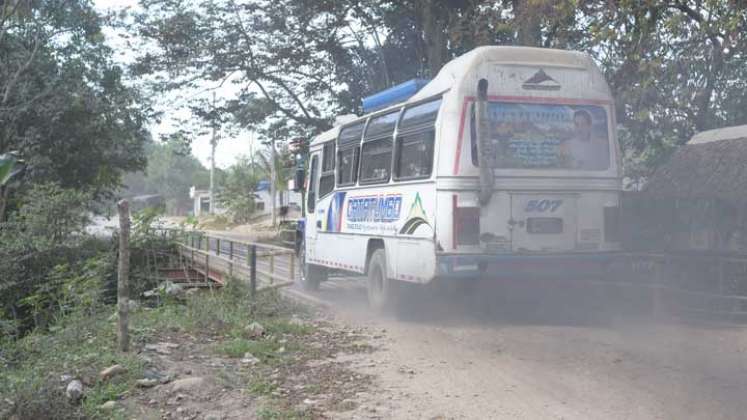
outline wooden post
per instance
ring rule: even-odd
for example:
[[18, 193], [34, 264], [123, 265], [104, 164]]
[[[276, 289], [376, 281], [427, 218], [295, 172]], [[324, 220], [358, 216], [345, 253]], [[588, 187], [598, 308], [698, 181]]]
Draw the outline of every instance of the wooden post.
[[273, 252], [271, 249], [269, 258], [270, 258], [269, 264], [270, 266], [270, 284], [274, 284], [275, 265], [274, 254], [274, 250]]
[[234, 265], [233, 267], [234, 262], [233, 261], [234, 247], [234, 243], [231, 239], [231, 241], [229, 241], [229, 277], [233, 277]]
[[129, 247], [129, 236], [130, 224], [129, 205], [126, 199], [118, 202], [119, 222], [120, 226], [119, 239], [118, 281], [118, 342], [120, 351], [128, 353], [129, 347], [128, 314], [129, 308], [129, 260], [130, 256]]
[[661, 318], [662, 314], [662, 298], [663, 276], [664, 265], [666, 264], [666, 257], [661, 261], [654, 260], [655, 265], [654, 268], [655, 269], [654, 276], [654, 285], [652, 299], [652, 307], [653, 317], [657, 319]]
[[295, 255], [294, 253], [290, 253], [290, 262], [289, 273], [290, 281], [295, 281]]
[[257, 285], [256, 259], [256, 245], [251, 245], [250, 254], [250, 287], [251, 295], [253, 299], [256, 297]]

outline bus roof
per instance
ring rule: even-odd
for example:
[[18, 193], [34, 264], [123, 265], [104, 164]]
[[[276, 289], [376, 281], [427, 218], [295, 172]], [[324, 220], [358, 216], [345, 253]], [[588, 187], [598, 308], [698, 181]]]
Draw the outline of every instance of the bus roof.
[[[503, 46], [482, 46], [474, 49], [446, 63], [434, 79], [407, 100], [362, 116], [356, 120], [350, 121], [346, 125], [366, 118], [371, 115], [381, 113], [440, 94], [452, 88], [456, 82], [461, 80], [485, 61], [498, 64], [537, 66], [552, 68], [563, 68], [583, 70], [590, 72], [593, 78], [601, 82], [603, 89], [607, 96], [611, 95], [603, 76], [589, 55], [583, 52], [544, 48]], [[340, 129], [340, 125], [319, 135], [312, 140], [311, 147], [335, 139]]]

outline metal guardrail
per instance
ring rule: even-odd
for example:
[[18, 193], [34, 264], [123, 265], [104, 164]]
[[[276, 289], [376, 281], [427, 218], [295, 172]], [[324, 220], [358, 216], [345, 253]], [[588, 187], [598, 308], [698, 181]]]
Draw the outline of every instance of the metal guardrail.
[[685, 314], [691, 313], [700, 316], [709, 316], [736, 321], [747, 321], [747, 256], [731, 254], [677, 253], [658, 252], [624, 253], [618, 261], [624, 267], [611, 270], [613, 274], [605, 283], [621, 286], [627, 286], [651, 290], [653, 299], [654, 313], [665, 312]]
[[188, 231], [172, 229], [158, 229], [162, 236], [172, 238], [177, 248], [177, 253], [183, 265], [187, 266], [207, 279], [223, 286], [228, 278], [249, 282], [252, 294], [259, 290], [284, 287], [294, 283], [298, 272], [295, 251], [285, 247], [237, 239], [219, 235], [210, 234], [200, 231]]

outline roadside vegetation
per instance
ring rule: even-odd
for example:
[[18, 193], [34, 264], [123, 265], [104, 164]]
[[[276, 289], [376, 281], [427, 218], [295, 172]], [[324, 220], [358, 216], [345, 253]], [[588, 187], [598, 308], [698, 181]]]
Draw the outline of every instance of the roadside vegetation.
[[[0, 417], [20, 420], [49, 418], [51, 412], [59, 419], [106, 418], [131, 418], [141, 412], [137, 402], [147, 394], [150, 403], [173, 412], [176, 408], [168, 400], [170, 387], [183, 379], [198, 378], [216, 382], [217, 390], [202, 384], [199, 393], [211, 396], [227, 389], [235, 391], [237, 398], [249, 401], [248, 411], [267, 419], [317, 418], [323, 409], [347, 410], [355, 407], [350, 398], [368, 382], [366, 378], [349, 372], [341, 363], [318, 363], [309, 368], [309, 361], [326, 361], [340, 351], [355, 353], [368, 350], [355, 343], [356, 335], [340, 331], [327, 331], [327, 326], [314, 321], [308, 309], [281, 298], [275, 291], [262, 292], [256, 301], [250, 299], [245, 285], [232, 280], [226, 288], [219, 290], [203, 290], [178, 297], [164, 297], [136, 305], [131, 317], [132, 352], [123, 354], [117, 351], [114, 305], [100, 305], [93, 311], [80, 310], [60, 317], [46, 329], [39, 329], [16, 341], [3, 343], [0, 349]], [[79, 400], [72, 400], [66, 393], [66, 385], [76, 378], [83, 383], [83, 392]], [[152, 371], [159, 371], [165, 380], [152, 389], [137, 385]], [[116, 364], [125, 368], [120, 374], [105, 379], [102, 372]], [[322, 407], [314, 404], [316, 396], [334, 394]], [[354, 387], [338, 379], [356, 376]]]

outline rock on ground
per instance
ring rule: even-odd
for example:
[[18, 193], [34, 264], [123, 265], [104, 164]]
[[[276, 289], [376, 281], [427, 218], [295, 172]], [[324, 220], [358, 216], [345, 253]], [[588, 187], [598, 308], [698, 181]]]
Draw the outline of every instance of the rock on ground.
[[117, 409], [117, 402], [115, 401], [108, 401], [99, 406], [99, 409], [103, 411], [113, 411], [116, 407]]
[[245, 331], [246, 331], [249, 338], [257, 338], [262, 336], [265, 332], [265, 328], [259, 323], [255, 321], [246, 326]]
[[171, 386], [172, 392], [186, 391], [190, 391], [195, 389], [200, 388], [204, 385], [205, 380], [201, 377], [189, 377], [187, 378], [179, 379], [172, 382]]
[[75, 403], [79, 401], [83, 394], [83, 386], [82, 382], [76, 379], [69, 382], [66, 388], [66, 396], [71, 402]]
[[118, 364], [116, 364], [100, 372], [100, 376], [101, 380], [107, 380], [117, 375], [122, 374], [127, 372], [126, 368]]

